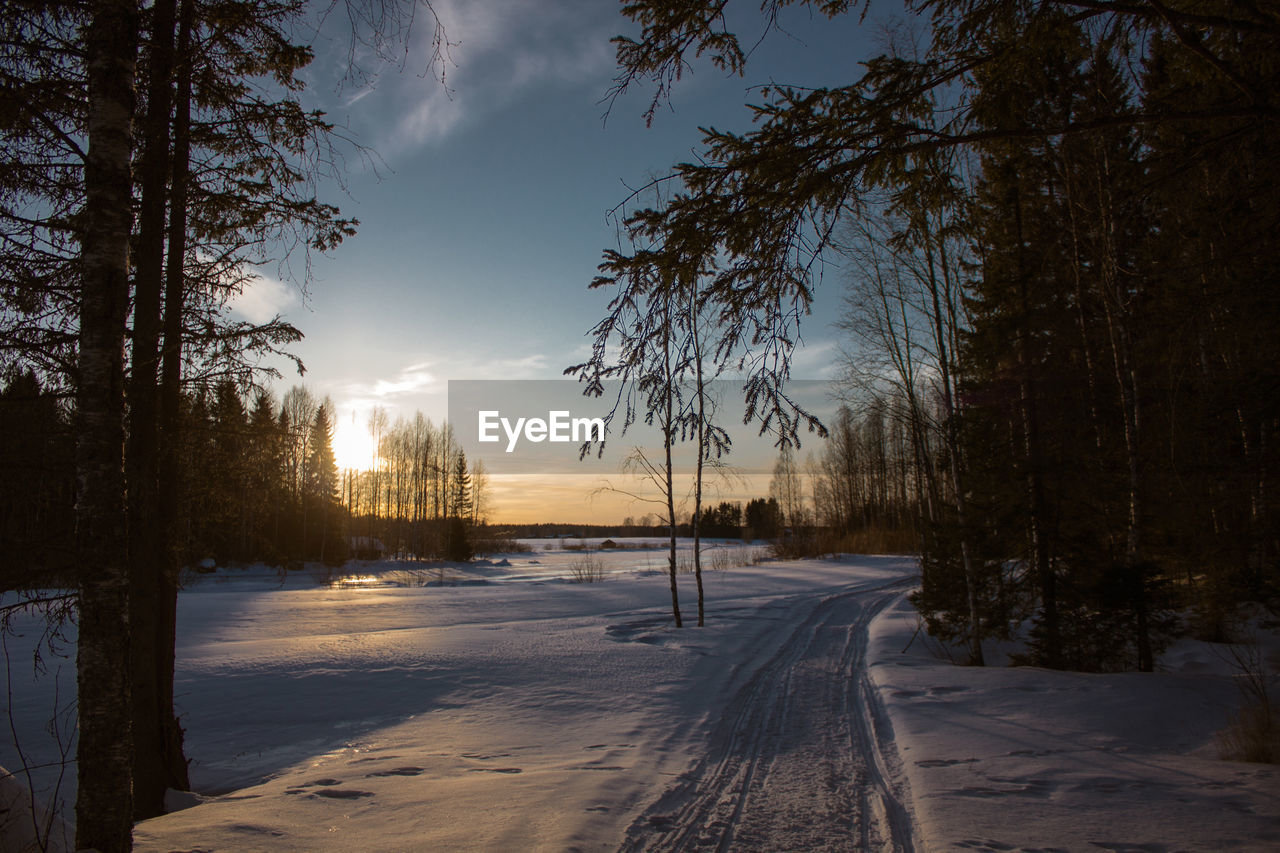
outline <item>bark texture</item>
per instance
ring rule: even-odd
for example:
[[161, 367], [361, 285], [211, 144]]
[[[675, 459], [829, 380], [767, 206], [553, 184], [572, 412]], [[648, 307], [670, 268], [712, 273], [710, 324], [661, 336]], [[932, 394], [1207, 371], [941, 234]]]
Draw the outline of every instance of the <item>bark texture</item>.
[[137, 0], [95, 0], [88, 35], [89, 74], [88, 151], [85, 167], [85, 206], [82, 228], [82, 272], [77, 399], [80, 420], [77, 439], [77, 543], [81, 573], [77, 670], [79, 715], [77, 825], [76, 847], [110, 853], [131, 850], [132, 809], [126, 494], [124, 472], [124, 388], [123, 351], [128, 295], [129, 240], [131, 227], [131, 166], [138, 14]]

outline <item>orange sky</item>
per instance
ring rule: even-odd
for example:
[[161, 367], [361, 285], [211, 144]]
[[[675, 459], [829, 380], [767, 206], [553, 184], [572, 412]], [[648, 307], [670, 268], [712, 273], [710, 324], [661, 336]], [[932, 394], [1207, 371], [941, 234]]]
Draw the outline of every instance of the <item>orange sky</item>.
[[[665, 514], [665, 505], [659, 501], [658, 491], [623, 475], [607, 481], [593, 475], [554, 474], [550, 475], [508, 475], [490, 475], [490, 521], [496, 523], [527, 523], [552, 522], [603, 524], [618, 524], [629, 516], [638, 522], [646, 513]], [[737, 482], [708, 483], [704, 488], [704, 505], [726, 500], [744, 503], [751, 498], [767, 496], [769, 475], [745, 475]], [[684, 472], [677, 483], [678, 496], [692, 487], [692, 477]], [[676, 508], [682, 519], [691, 512], [693, 503], [691, 494]], [[640, 497], [622, 494], [620, 490], [635, 491]]]

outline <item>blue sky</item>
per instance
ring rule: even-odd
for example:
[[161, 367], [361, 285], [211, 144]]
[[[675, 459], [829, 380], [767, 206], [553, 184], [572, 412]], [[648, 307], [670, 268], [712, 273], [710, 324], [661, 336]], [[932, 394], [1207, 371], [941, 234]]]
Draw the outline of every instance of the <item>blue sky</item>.
[[[333, 88], [347, 48], [341, 38], [317, 43], [313, 94], [336, 122], [378, 155], [376, 168], [352, 155], [345, 188], [329, 186], [326, 196], [362, 222], [357, 235], [328, 256], [316, 257], [305, 299], [294, 282], [265, 280], [238, 301], [238, 311], [261, 320], [278, 309], [307, 335], [295, 350], [308, 367], [305, 378], [289, 375], [277, 385], [282, 390], [299, 381], [337, 403], [340, 431], [360, 432], [369, 406], [385, 405], [392, 418], [419, 410], [436, 420], [444, 416], [446, 379], [556, 378], [585, 351], [587, 330], [603, 313], [608, 295], [587, 290], [604, 249], [616, 244], [616, 230], [605, 214], [639, 185], [691, 156], [700, 139], [699, 125], [745, 131], [749, 126], [750, 87], [772, 82], [808, 85], [849, 83], [877, 42], [879, 26], [850, 19], [831, 22], [798, 8], [781, 18], [787, 33], [774, 32], [751, 54], [745, 78], [729, 77], [702, 61], [676, 86], [671, 108], [661, 110], [647, 129], [642, 116], [652, 91], [642, 88], [616, 101], [606, 124], [603, 100], [615, 73], [612, 36], [634, 28], [608, 0], [433, 0], [451, 42], [447, 90], [431, 77], [428, 28], [421, 19], [403, 69], [383, 69], [374, 84], [361, 89]], [[840, 275], [829, 271], [803, 331], [805, 342], [794, 374], [813, 379], [830, 374], [841, 295]], [[745, 45], [755, 44], [764, 23], [750, 3], [740, 20], [731, 20]]]

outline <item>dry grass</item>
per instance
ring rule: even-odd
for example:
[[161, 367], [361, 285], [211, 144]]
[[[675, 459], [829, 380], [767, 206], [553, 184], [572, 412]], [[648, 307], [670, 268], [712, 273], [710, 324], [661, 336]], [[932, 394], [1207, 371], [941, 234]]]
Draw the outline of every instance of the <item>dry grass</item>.
[[1256, 636], [1251, 642], [1227, 645], [1227, 657], [1235, 670], [1234, 679], [1241, 693], [1242, 703], [1240, 708], [1230, 719], [1226, 728], [1216, 736], [1221, 757], [1230, 760], [1273, 764], [1280, 763], [1280, 711], [1272, 701], [1272, 690], [1278, 677], [1271, 669]]
[[715, 548], [704, 553], [703, 562], [712, 571], [721, 572], [742, 564], [734, 558], [738, 555], [725, 548]]
[[1280, 720], [1274, 709], [1266, 705], [1245, 705], [1232, 716], [1226, 728], [1215, 735], [1220, 755], [1225, 760], [1273, 764], [1280, 763]]
[[813, 558], [839, 553], [856, 554], [909, 554], [918, 552], [919, 544], [916, 532], [911, 527], [899, 528], [874, 527], [838, 535], [822, 530], [801, 530], [773, 542], [770, 547], [773, 556], [782, 559], [794, 559]]
[[822, 546], [827, 553], [876, 554], [903, 554], [916, 553], [919, 549], [919, 540], [915, 529], [908, 528], [869, 528], [835, 537], [827, 537]]
[[569, 566], [570, 575], [569, 580], [573, 583], [591, 583], [602, 582], [605, 577], [604, 563], [597, 555], [590, 553], [586, 553], [574, 560]]
[[478, 537], [472, 541], [474, 553], [478, 556], [487, 556], [492, 554], [511, 553], [530, 553], [534, 550], [531, 545], [508, 536], [490, 535]]

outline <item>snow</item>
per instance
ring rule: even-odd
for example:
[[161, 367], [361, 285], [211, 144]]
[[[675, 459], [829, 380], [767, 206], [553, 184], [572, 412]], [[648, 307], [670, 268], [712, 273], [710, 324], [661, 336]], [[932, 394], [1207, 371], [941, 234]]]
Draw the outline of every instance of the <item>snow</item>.
[[[620, 541], [626, 548], [592, 552], [606, 567], [603, 583], [571, 584], [579, 540], [545, 540], [531, 552], [491, 555], [472, 564], [365, 563], [279, 574], [263, 566], [194, 575], [180, 596], [176, 691], [197, 797], [173, 797], [174, 813], [138, 824], [137, 850], [280, 851], [727, 849], [1261, 849], [1278, 841], [1277, 777], [1271, 768], [1218, 761], [1209, 743], [1237, 698], [1221, 668], [1205, 663], [1203, 646], [1176, 649], [1170, 659], [1184, 670], [1156, 675], [1085, 676], [1026, 669], [965, 669], [936, 660], [913, 634], [917, 622], [903, 596], [916, 580], [911, 558], [863, 557], [740, 565], [706, 573], [708, 627], [698, 629], [692, 575], [679, 576], [685, 629], [673, 628], [661, 542]], [[35, 680], [25, 659], [41, 633], [30, 620], [22, 637], [10, 638], [11, 709], [29, 764], [57, 763], [57, 748], [42, 735], [54, 694], [54, 672]], [[67, 800], [48, 767], [29, 779], [44, 801]], [[761, 548], [719, 542], [737, 564], [757, 562]], [[68, 702], [75, 668], [65, 661], [58, 701]], [[18, 766], [14, 750], [6, 745], [0, 763]]]
[[65, 849], [72, 837], [71, 831], [59, 815], [50, 812], [46, 805], [37, 798], [33, 798], [30, 790], [21, 782], [19, 778], [0, 766], [0, 850], [4, 853], [37, 853], [53, 844]]
[[1090, 674], [1057, 672], [1028, 667], [968, 668], [939, 659], [917, 633], [918, 615], [904, 598], [873, 622], [870, 641], [871, 677], [890, 718], [920, 830], [928, 849], [1173, 851], [1280, 850], [1280, 771], [1270, 766], [1219, 760], [1213, 734], [1224, 727], [1238, 700], [1227, 661], [1208, 644], [1182, 639], [1163, 659], [1163, 671], [1155, 673]]

